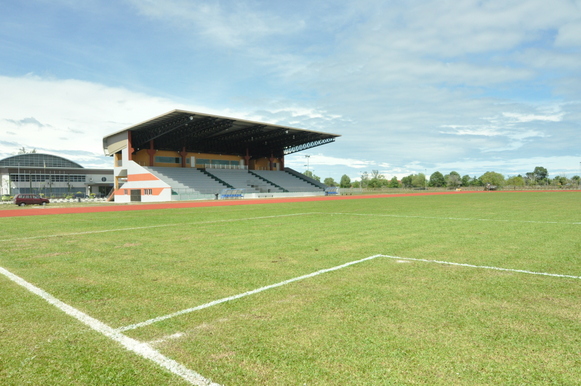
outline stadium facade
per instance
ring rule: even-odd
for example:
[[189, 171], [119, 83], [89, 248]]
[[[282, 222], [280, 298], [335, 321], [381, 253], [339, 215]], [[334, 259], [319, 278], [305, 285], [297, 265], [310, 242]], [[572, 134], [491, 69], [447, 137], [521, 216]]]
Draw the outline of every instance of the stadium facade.
[[13, 156], [0, 160], [0, 178], [2, 195], [8, 195], [12, 196], [19, 193], [32, 193], [42, 195], [46, 197], [62, 197], [80, 194], [84, 196], [93, 195], [97, 197], [106, 197], [111, 191], [113, 187], [113, 169], [89, 169], [62, 157], [49, 154], [37, 153], [26, 153]]
[[325, 194], [325, 185], [286, 167], [284, 156], [335, 141], [339, 135], [306, 130], [289, 127], [182, 110], [174, 110], [167, 113], [109, 135], [103, 138], [104, 154], [114, 158], [114, 202], [128, 202], [135, 201], [152, 202], [217, 197], [261, 196], [304, 195]]

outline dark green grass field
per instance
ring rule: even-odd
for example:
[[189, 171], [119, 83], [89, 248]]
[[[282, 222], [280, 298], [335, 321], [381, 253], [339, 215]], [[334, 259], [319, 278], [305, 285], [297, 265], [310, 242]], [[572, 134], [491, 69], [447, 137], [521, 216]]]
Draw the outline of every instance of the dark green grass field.
[[[506, 193], [497, 192], [453, 195], [377, 198], [335, 201], [4, 218], [0, 222], [0, 266], [69, 305], [127, 336], [145, 344], [210, 381], [225, 385], [581, 385], [581, 192]], [[0, 385], [188, 385], [188, 381], [70, 316], [7, 277], [0, 274]], [[278, 283], [282, 285], [143, 325], [137, 324]], [[292, 282], [285, 281], [373, 256], [368, 260]]]

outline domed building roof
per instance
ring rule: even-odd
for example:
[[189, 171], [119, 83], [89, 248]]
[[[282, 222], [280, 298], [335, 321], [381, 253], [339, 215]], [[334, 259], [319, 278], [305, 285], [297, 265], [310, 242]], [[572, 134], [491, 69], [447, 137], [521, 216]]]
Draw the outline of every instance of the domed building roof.
[[83, 168], [83, 166], [62, 157], [48, 154], [36, 153], [26, 153], [13, 156], [0, 160], [0, 167], [28, 167], [51, 168]]

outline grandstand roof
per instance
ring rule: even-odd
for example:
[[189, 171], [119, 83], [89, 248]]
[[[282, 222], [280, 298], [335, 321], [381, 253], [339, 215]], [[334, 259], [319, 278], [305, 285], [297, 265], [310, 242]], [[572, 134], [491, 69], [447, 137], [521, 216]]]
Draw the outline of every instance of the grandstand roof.
[[272, 155], [279, 157], [332, 142], [341, 135], [313, 131], [271, 124], [181, 110], [175, 110], [104, 137], [103, 142], [105, 154], [110, 155], [119, 150], [109, 146], [114, 142], [114, 138], [121, 133], [130, 131], [132, 146], [136, 151], [149, 147], [152, 140], [156, 149], [179, 151], [185, 147], [186, 151], [217, 154], [231, 154], [244, 155], [248, 152], [255, 157], [268, 157]]

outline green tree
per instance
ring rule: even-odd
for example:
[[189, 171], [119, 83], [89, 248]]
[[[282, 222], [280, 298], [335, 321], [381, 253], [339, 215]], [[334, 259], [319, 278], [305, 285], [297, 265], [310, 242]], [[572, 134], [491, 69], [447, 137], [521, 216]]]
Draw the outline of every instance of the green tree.
[[546, 168], [545, 168], [541, 166], [536, 166], [533, 172], [537, 181], [540, 181], [545, 180], [548, 178], [549, 174]]
[[480, 178], [478, 178], [475, 176], [471, 179], [470, 186], [482, 186], [484, 185]]
[[410, 188], [413, 186], [412, 183], [412, 179], [413, 175], [408, 175], [410, 176], [403, 177], [401, 180], [402, 186], [405, 188]]
[[462, 182], [462, 186], [470, 186], [472, 182], [473, 179], [468, 175], [464, 175], [461, 180]]
[[361, 188], [367, 188], [369, 184], [369, 176], [367, 172], [366, 171], [362, 173], [361, 178]]
[[384, 186], [387, 186], [388, 183], [384, 176], [385, 175], [380, 174], [378, 170], [372, 170], [371, 178], [370, 178], [368, 186], [370, 188], [380, 188]]
[[308, 170], [303, 173], [303, 174], [308, 177], [320, 182], [320, 177], [315, 175], [311, 170]]
[[488, 171], [485, 173], [479, 178], [481, 182], [485, 185], [489, 184], [501, 187], [504, 185], [505, 180], [503, 175], [492, 171]]
[[32, 151], [27, 151], [25, 147], [23, 147], [19, 149], [18, 154], [18, 155], [25, 154], [34, 154], [36, 153], [36, 149], [30, 150]]
[[518, 176], [514, 176], [507, 179], [506, 181], [506, 185], [517, 187], [522, 187], [525, 185], [525, 181], [523, 177], [519, 175]]
[[396, 175], [390, 181], [388, 185], [389, 188], [399, 188], [400, 186], [399, 180], [398, 182]]
[[443, 174], [438, 171], [435, 172], [431, 174], [429, 181], [429, 186], [432, 187], [441, 187], [445, 186], [445, 180]]
[[547, 184], [548, 180], [548, 172], [546, 168], [540, 166], [536, 166], [534, 170], [535, 171], [526, 173], [526, 181], [528, 185], [542, 185]]
[[425, 187], [426, 185], [426, 178], [424, 174], [422, 173], [418, 173], [420, 174], [414, 175], [412, 177], [412, 186], [415, 187]]
[[577, 175], [571, 178], [572, 182], [578, 186], [580, 185], [581, 177]]
[[566, 186], [569, 182], [567, 178], [565, 177], [559, 176], [557, 176], [552, 180], [552, 184], [556, 186]]
[[326, 186], [331, 187], [335, 187], [337, 185], [333, 178], [329, 177], [325, 178], [324, 182], [323, 182]]
[[445, 176], [446, 183], [447, 187], [451, 188], [455, 188], [459, 187], [462, 183], [462, 181], [459, 173], [452, 171], [449, 175]]
[[345, 174], [341, 177], [340, 183], [340, 187], [343, 188], [350, 188], [351, 186], [351, 181], [349, 177]]

